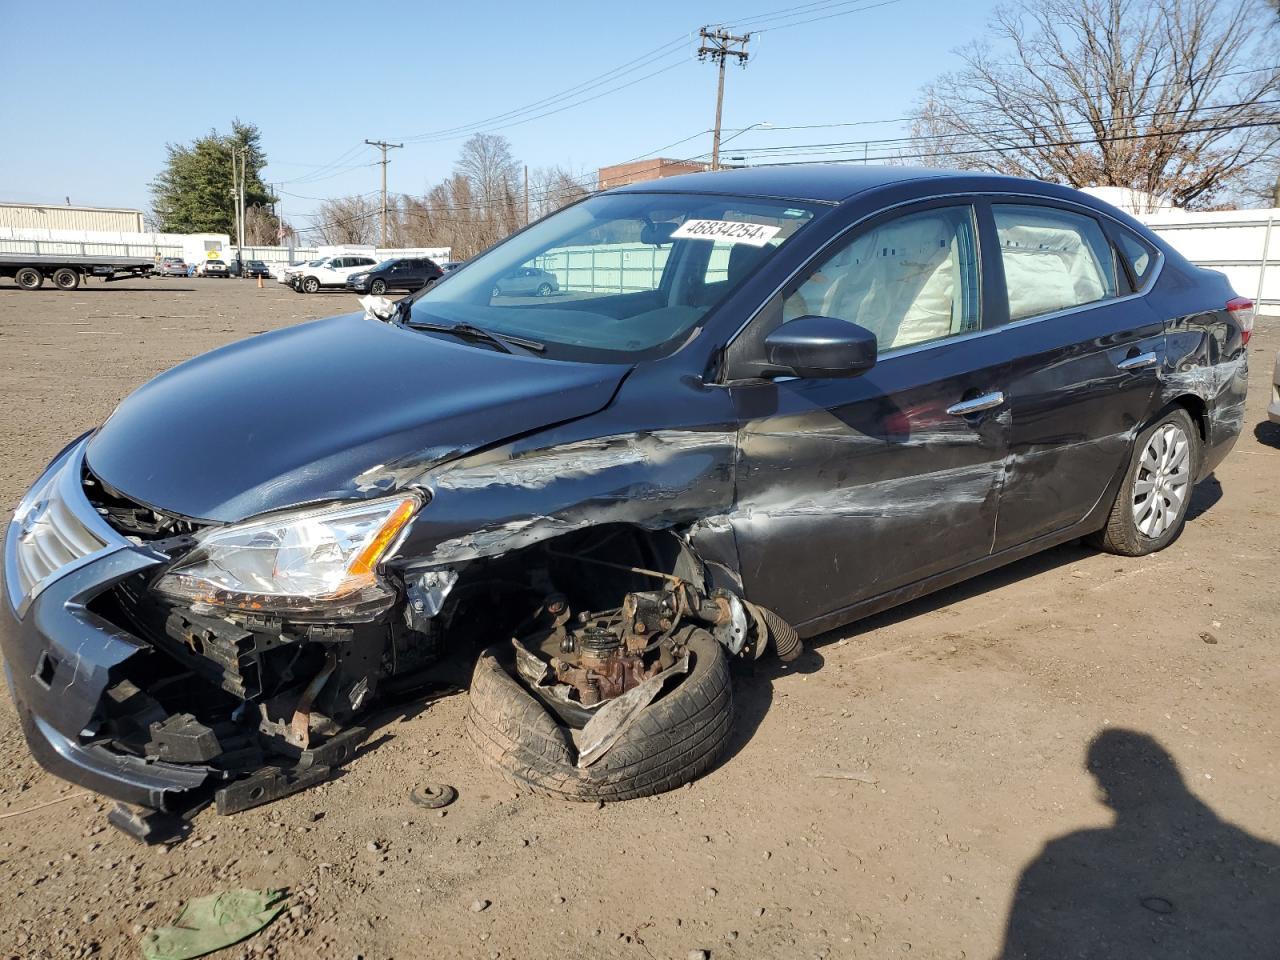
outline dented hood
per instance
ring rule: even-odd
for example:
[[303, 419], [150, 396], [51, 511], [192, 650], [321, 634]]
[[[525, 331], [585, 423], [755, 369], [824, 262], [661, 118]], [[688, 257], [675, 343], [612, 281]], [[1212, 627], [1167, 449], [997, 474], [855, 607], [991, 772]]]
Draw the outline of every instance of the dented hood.
[[92, 439], [86, 453], [90, 469], [115, 489], [147, 505], [194, 518], [232, 522], [267, 510], [330, 499], [371, 496], [397, 489], [431, 466], [454, 456], [546, 426], [594, 413], [607, 405], [630, 366], [570, 363], [501, 352], [352, 315], [296, 326], [242, 341], [193, 359], [155, 378], [126, 399]]

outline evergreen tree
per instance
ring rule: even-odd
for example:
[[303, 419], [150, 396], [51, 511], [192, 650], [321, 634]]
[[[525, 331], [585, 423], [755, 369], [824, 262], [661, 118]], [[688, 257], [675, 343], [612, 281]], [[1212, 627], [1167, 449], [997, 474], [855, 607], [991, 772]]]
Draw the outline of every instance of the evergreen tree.
[[185, 233], [224, 233], [235, 238], [235, 201], [233, 191], [232, 159], [234, 150], [238, 167], [242, 150], [246, 169], [245, 198], [246, 208], [271, 205], [275, 200], [259, 177], [267, 159], [261, 147], [261, 133], [255, 125], [241, 122], [233, 120], [230, 134], [221, 134], [214, 130], [189, 144], [168, 144], [165, 168], [151, 183], [155, 220], [162, 232]]

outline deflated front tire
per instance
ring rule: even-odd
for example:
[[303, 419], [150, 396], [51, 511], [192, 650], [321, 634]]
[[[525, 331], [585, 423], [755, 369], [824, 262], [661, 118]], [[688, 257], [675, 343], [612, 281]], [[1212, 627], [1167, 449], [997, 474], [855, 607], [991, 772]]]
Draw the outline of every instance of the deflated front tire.
[[580, 769], [572, 729], [558, 720], [513, 676], [512, 657], [506, 645], [490, 647], [480, 655], [471, 682], [467, 732], [482, 756], [519, 787], [547, 796], [576, 801], [622, 801], [665, 792], [689, 782], [709, 771], [725, 748], [731, 731], [733, 710], [730, 673], [724, 649], [709, 633], [697, 628], [688, 639], [690, 672], [643, 710], [599, 760]]

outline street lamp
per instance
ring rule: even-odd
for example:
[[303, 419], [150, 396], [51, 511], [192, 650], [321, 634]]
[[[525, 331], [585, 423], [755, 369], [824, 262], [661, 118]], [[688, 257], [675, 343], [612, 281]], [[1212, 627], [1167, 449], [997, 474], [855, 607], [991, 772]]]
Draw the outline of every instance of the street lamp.
[[[767, 121], [761, 121], [739, 130], [730, 136], [721, 141], [721, 148], [726, 143], [752, 130], [759, 129], [772, 129], [772, 124]], [[734, 161], [745, 161], [745, 156], [733, 156], [728, 159]]]

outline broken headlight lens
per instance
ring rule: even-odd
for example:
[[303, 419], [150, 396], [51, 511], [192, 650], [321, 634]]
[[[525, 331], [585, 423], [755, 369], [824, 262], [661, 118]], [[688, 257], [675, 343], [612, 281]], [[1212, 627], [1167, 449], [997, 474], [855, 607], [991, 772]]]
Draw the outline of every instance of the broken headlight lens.
[[197, 547], [157, 581], [154, 588], [165, 596], [197, 606], [300, 617], [362, 617], [377, 614], [394, 595], [377, 578], [375, 567], [421, 505], [417, 496], [404, 496], [352, 504], [293, 512], [197, 534]]

